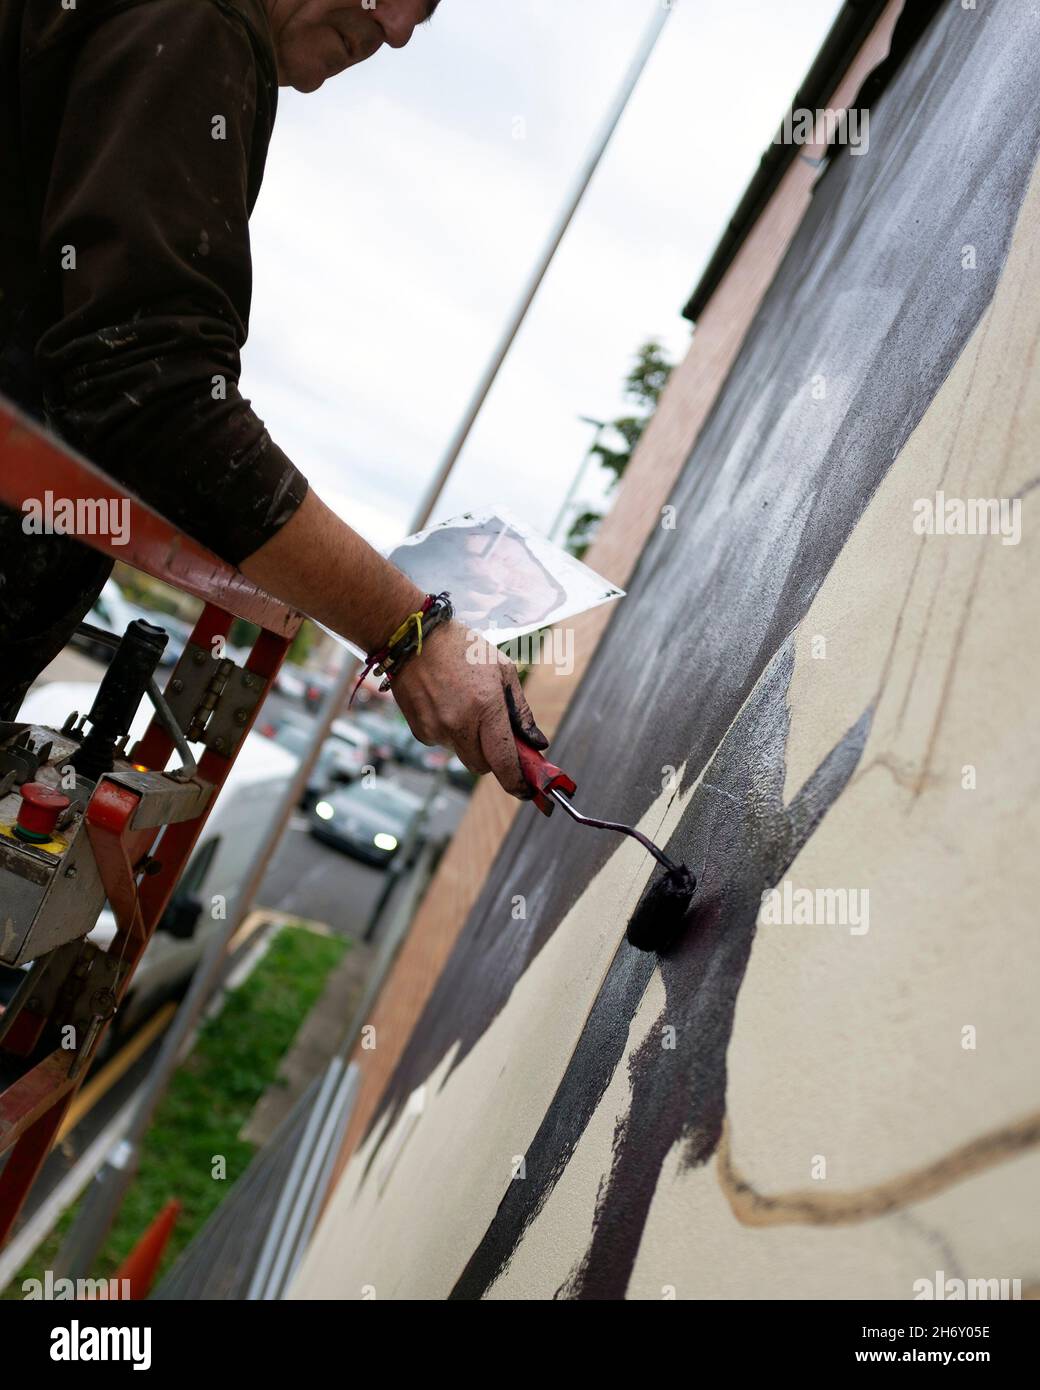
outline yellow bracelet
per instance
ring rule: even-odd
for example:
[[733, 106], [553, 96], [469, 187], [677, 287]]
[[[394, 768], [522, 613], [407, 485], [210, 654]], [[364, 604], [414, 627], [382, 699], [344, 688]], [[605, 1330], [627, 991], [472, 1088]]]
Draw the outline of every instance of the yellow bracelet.
[[418, 611], [408, 616], [396, 631], [392, 635], [386, 645], [386, 649], [391, 648], [404, 638], [411, 624], [415, 623], [417, 631], [417, 654], [421, 652], [423, 638], [422, 625], [423, 611]]

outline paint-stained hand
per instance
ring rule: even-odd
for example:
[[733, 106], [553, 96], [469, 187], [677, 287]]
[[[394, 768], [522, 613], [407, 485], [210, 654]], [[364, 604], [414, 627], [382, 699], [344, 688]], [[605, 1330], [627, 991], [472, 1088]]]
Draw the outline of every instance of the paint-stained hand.
[[522, 800], [533, 795], [520, 770], [513, 731], [538, 750], [548, 747], [548, 741], [538, 728], [522, 690], [515, 665], [477, 634], [454, 622], [436, 630], [423, 645], [422, 653], [408, 661], [394, 682], [395, 697], [415, 736], [424, 744], [451, 747], [469, 771], [479, 774], [491, 771], [506, 791]]

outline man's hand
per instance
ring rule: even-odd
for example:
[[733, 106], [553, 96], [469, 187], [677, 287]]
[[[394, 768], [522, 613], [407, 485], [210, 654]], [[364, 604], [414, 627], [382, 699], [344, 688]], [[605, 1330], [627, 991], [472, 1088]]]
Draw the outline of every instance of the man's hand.
[[[394, 679], [393, 690], [414, 734], [424, 743], [451, 746], [468, 769], [475, 773], [493, 772], [505, 790], [524, 800], [532, 793], [521, 772], [513, 736], [514, 731], [538, 750], [547, 746], [522, 693], [515, 666], [495, 648], [457, 622], [436, 629]], [[243, 572], [257, 584], [370, 651], [379, 650], [408, 614], [417, 611], [425, 597], [416, 585], [329, 510], [312, 491], [278, 532], [240, 566]]]
[[524, 696], [515, 665], [479, 635], [454, 622], [434, 631], [423, 645], [422, 652], [408, 660], [393, 681], [393, 693], [415, 736], [425, 744], [452, 747], [468, 770], [474, 773], [492, 772], [506, 791], [521, 799], [529, 799], [533, 792], [521, 773], [513, 732], [537, 749], [544, 749], [549, 743], [538, 728]]

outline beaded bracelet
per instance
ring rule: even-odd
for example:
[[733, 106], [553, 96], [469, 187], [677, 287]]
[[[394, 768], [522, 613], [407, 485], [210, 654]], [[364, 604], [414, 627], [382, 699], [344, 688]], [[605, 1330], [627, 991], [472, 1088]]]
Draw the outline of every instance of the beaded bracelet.
[[436, 595], [427, 594], [420, 609], [409, 615], [390, 637], [383, 648], [369, 656], [354, 688], [348, 707], [352, 705], [358, 690], [371, 671], [384, 678], [379, 687], [381, 692], [391, 689], [393, 679], [408, 660], [421, 652], [424, 639], [440, 626], [450, 621], [455, 614], [448, 592], [443, 592]]

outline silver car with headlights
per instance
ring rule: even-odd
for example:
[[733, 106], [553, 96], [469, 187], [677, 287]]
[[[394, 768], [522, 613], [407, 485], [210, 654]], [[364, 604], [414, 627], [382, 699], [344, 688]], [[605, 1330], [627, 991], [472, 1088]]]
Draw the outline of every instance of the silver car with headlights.
[[327, 792], [314, 804], [309, 813], [310, 833], [319, 840], [368, 863], [381, 866], [387, 865], [403, 848], [414, 849], [418, 842], [424, 805], [421, 798], [399, 786], [376, 778], [369, 783], [365, 779]]

